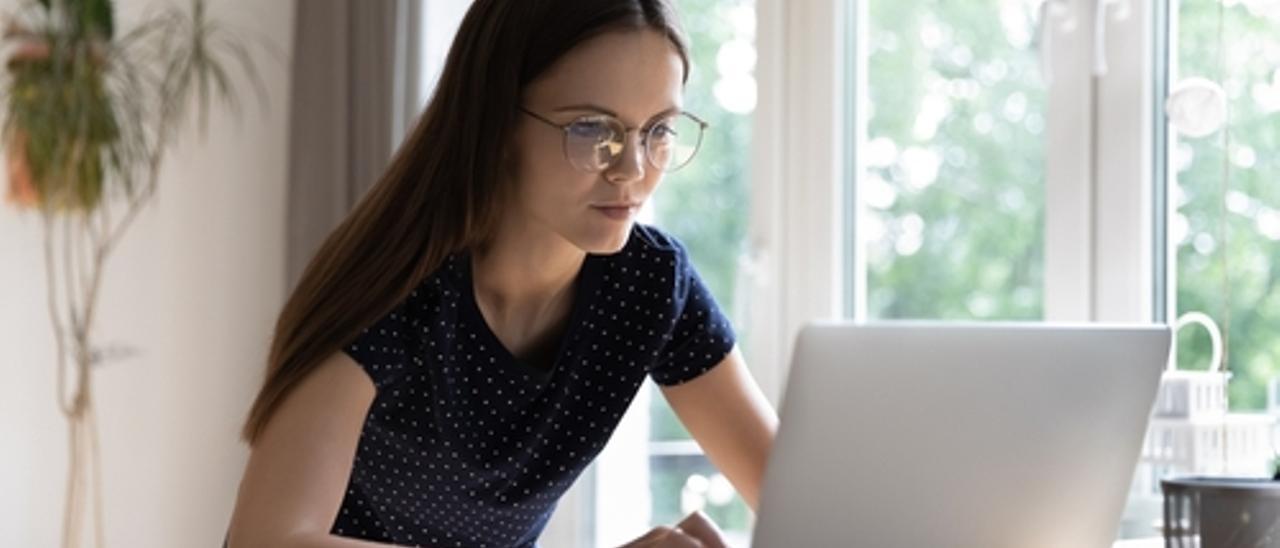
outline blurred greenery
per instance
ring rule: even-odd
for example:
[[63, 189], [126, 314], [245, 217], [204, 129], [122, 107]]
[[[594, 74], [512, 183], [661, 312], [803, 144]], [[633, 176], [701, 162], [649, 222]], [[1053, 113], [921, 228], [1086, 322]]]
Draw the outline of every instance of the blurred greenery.
[[933, 0], [871, 0], [869, 6], [868, 124], [866, 148], [860, 152], [866, 169], [857, 180], [864, 207], [858, 224], [866, 241], [869, 318], [986, 319], [1040, 319], [1043, 314], [1044, 164], [1045, 88], [1038, 73], [1038, 56], [1032, 43], [1037, 16], [1035, 2], [988, 0], [945, 2]]
[[[1178, 209], [1169, 226], [1177, 247], [1177, 312], [1200, 311], [1210, 315], [1221, 325], [1228, 340], [1228, 369], [1234, 374], [1228, 391], [1233, 410], [1258, 410], [1266, 407], [1266, 383], [1280, 371], [1280, 289], [1280, 210], [1280, 162], [1274, 153], [1280, 145], [1280, 121], [1275, 114], [1280, 107], [1280, 7], [1274, 2], [1227, 2], [1220, 22], [1227, 47], [1219, 46], [1219, 2], [1212, 0], [1182, 0], [1177, 3], [1177, 35], [1173, 37], [1172, 70], [1176, 78], [1201, 77], [1224, 82], [1229, 100], [1230, 163], [1224, 192], [1223, 137], [1221, 132], [1199, 139], [1179, 138], [1172, 149], [1169, 173], [1176, 179], [1170, 199]], [[1178, 339], [1178, 366], [1188, 369], [1207, 369], [1210, 359], [1208, 336], [1199, 328], [1188, 328]]]
[[667, 176], [655, 198], [659, 225], [673, 234], [687, 245], [695, 266], [727, 314], [732, 318], [738, 304], [733, 299], [738, 257], [742, 251], [747, 224], [750, 156], [742, 152], [749, 150], [751, 139], [751, 116], [727, 111], [716, 99], [713, 89], [718, 77], [717, 58], [721, 45], [735, 37], [735, 28], [728, 13], [738, 6], [752, 6], [753, 2], [738, 0], [678, 0], [681, 20], [690, 36], [693, 68], [686, 88], [684, 108], [710, 123], [699, 153], [688, 166]]

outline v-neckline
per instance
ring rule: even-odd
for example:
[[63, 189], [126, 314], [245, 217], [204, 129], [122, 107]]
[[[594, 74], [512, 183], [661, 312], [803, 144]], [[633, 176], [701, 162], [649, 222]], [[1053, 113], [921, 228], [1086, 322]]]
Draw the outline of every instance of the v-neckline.
[[572, 342], [570, 338], [577, 335], [584, 312], [599, 258], [589, 253], [585, 257], [577, 275], [573, 280], [572, 299], [568, 321], [560, 335], [556, 351], [548, 367], [542, 368], [518, 359], [491, 328], [480, 309], [476, 300], [470, 250], [464, 250], [456, 256], [459, 262], [462, 307], [486, 344], [491, 345], [502, 361], [510, 364], [533, 379], [542, 382], [549, 380], [560, 367], [566, 356]]

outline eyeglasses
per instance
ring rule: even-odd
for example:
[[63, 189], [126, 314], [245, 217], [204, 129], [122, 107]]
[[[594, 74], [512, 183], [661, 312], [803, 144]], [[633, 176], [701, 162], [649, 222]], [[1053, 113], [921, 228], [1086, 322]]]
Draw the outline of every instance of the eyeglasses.
[[521, 106], [520, 110], [536, 119], [564, 132], [563, 148], [566, 158], [576, 168], [586, 172], [597, 173], [607, 170], [617, 163], [625, 147], [627, 135], [633, 130], [639, 130], [647, 161], [655, 168], [664, 172], [675, 171], [689, 164], [700, 147], [704, 131], [709, 124], [690, 113], [681, 111], [653, 121], [645, 128], [628, 128], [617, 118], [604, 114], [594, 114], [581, 116], [566, 124], [558, 124]]

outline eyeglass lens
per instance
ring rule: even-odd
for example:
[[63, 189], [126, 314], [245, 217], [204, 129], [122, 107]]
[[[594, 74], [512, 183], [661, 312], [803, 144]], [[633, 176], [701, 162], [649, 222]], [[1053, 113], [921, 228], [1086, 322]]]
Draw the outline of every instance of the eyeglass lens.
[[[597, 115], [579, 118], [567, 127], [565, 149], [571, 163], [584, 171], [603, 171], [613, 165], [625, 148], [627, 133], [625, 126], [615, 118]], [[701, 145], [703, 125], [684, 112], [675, 115], [654, 121], [642, 131], [646, 158], [653, 167], [663, 171], [673, 171], [687, 165]]]

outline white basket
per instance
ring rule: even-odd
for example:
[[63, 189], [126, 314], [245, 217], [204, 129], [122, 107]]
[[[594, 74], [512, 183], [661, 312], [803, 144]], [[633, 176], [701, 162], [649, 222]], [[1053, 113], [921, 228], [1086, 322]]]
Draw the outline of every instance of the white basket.
[[1272, 447], [1272, 431], [1276, 417], [1266, 414], [1242, 414], [1225, 414], [1218, 420], [1152, 419], [1143, 447], [1133, 486], [1133, 492], [1151, 495], [1160, 495], [1160, 480], [1175, 475], [1208, 474], [1251, 477], [1270, 476], [1270, 462], [1274, 455]]
[[1258, 475], [1269, 476], [1268, 466], [1274, 453], [1272, 447], [1272, 433], [1275, 417], [1271, 415], [1229, 413], [1226, 391], [1230, 373], [1223, 372], [1221, 335], [1215, 323], [1205, 314], [1191, 312], [1179, 318], [1175, 326], [1175, 332], [1193, 323], [1203, 326], [1209, 333], [1212, 344], [1212, 363], [1207, 371], [1177, 371], [1176, 358], [1172, 356], [1162, 378], [1132, 488], [1134, 493], [1156, 496], [1161, 494], [1160, 480], [1175, 475], [1207, 474]]
[[1176, 352], [1172, 352], [1160, 385], [1153, 413], [1153, 417], [1179, 418], [1218, 417], [1226, 414], [1228, 409], [1226, 389], [1230, 373], [1224, 371], [1222, 336], [1215, 322], [1205, 314], [1197, 312], [1189, 312], [1178, 318], [1174, 326], [1175, 344], [1177, 332], [1192, 323], [1204, 326], [1211, 338], [1211, 362], [1207, 371], [1177, 371]]
[[1200, 417], [1219, 417], [1227, 413], [1226, 384], [1232, 374], [1215, 371], [1166, 371], [1162, 377], [1153, 413], [1153, 417], [1190, 419]]

